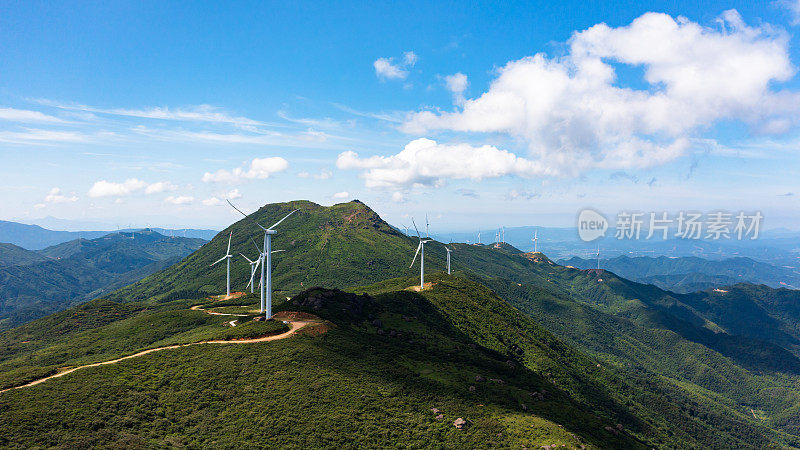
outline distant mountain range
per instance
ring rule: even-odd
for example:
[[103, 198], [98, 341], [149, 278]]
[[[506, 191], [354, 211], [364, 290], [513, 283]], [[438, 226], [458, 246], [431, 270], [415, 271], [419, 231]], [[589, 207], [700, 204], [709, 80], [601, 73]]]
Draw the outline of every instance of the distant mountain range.
[[[721, 260], [711, 260], [695, 257], [637, 257], [620, 256], [613, 258], [600, 260], [600, 267], [628, 279], [680, 293], [686, 293], [743, 283], [763, 284], [775, 288], [783, 288], [800, 289], [800, 269], [773, 265], [745, 257], [732, 258]], [[574, 257], [569, 259], [559, 260], [560, 264], [586, 269], [593, 269], [598, 265], [596, 260]]]
[[[0, 243], [9, 243], [30, 250], [40, 250], [50, 246], [77, 239], [93, 239], [121, 231], [136, 231], [140, 229], [126, 229], [115, 231], [57, 231], [44, 228], [40, 226], [0, 220]], [[195, 229], [179, 229], [147, 228], [147, 230], [154, 231], [167, 236], [176, 236], [209, 240], [217, 234], [217, 230]]]
[[90, 240], [77, 239], [36, 251], [27, 250], [12, 244], [0, 244], [0, 328], [7, 328], [61, 310], [119, 288], [175, 263], [207, 242], [201, 239], [177, 237], [173, 238], [151, 231], [140, 231], [135, 233], [114, 233]]

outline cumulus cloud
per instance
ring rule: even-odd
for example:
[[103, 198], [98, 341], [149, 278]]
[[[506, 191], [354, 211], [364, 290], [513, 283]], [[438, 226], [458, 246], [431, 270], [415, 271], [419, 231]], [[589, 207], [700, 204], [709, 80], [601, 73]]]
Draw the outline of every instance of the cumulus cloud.
[[404, 53], [402, 62], [395, 63], [393, 58], [388, 58], [382, 57], [375, 60], [373, 64], [377, 77], [382, 80], [400, 80], [405, 79], [408, 75], [408, 68], [413, 67], [416, 63], [419, 57], [412, 51]]
[[136, 192], [142, 191], [148, 195], [176, 190], [179, 187], [168, 181], [161, 181], [153, 183], [148, 183], [142, 180], [135, 178], [130, 178], [120, 183], [103, 180], [96, 182], [89, 190], [88, 195], [95, 198], [100, 197], [117, 197], [126, 196]]
[[59, 188], [55, 187], [50, 190], [48, 194], [43, 201], [46, 203], [70, 203], [78, 201], [79, 199], [77, 196], [73, 195], [68, 196], [63, 194]]
[[210, 197], [210, 198], [202, 200], [202, 204], [206, 206], [214, 206], [219, 205], [223, 202], [218, 198], [216, 197]]
[[468, 85], [468, 81], [467, 76], [459, 72], [445, 77], [445, 85], [448, 91], [449, 91], [453, 94], [454, 102], [457, 104], [463, 104], [465, 100], [464, 93]]
[[207, 182], [217, 182], [240, 183], [248, 180], [259, 179], [265, 179], [275, 173], [288, 169], [288, 161], [280, 157], [269, 157], [267, 158], [255, 158], [246, 167], [230, 170], [220, 169], [213, 173], [207, 172], [202, 176], [202, 181]]
[[233, 189], [226, 194], [226, 198], [233, 200], [233, 199], [237, 199], [242, 197], [242, 195], [238, 189]]
[[169, 196], [164, 199], [165, 203], [176, 205], [186, 205], [191, 204], [194, 200], [194, 198], [190, 196]]
[[391, 198], [393, 202], [398, 203], [402, 203], [406, 201], [405, 195], [400, 191], [396, 191], [392, 194]]
[[350, 196], [349, 192], [345, 191], [341, 192], [338, 192], [332, 195], [334, 196], [331, 196], [335, 199], [346, 199], [350, 197]]
[[[574, 34], [568, 42], [568, 52], [564, 57], [553, 58], [540, 54], [509, 62], [501, 68], [487, 91], [477, 98], [465, 100], [462, 107], [453, 112], [423, 111], [410, 115], [402, 127], [406, 132], [416, 134], [439, 130], [508, 135], [524, 143], [534, 159], [553, 171], [571, 176], [595, 167], [618, 169], [649, 167], [670, 161], [684, 154], [693, 135], [721, 120], [742, 120], [756, 127], [786, 116], [797, 119], [800, 96], [793, 92], [773, 90], [770, 85], [790, 79], [795, 73], [789, 59], [787, 35], [767, 26], [748, 27], [735, 10], [729, 10], [720, 17], [717, 28], [705, 27], [681, 17], [675, 19], [666, 14], [646, 13], [626, 26], [616, 27], [600, 24]], [[619, 86], [616, 70], [618, 66], [643, 68], [645, 89], [636, 89]]]
[[115, 196], [124, 196], [143, 189], [147, 188], [147, 183], [141, 180], [134, 178], [130, 178], [121, 183], [110, 182], [106, 180], [102, 180], [95, 183], [88, 192], [89, 196], [93, 198]]
[[179, 187], [175, 185], [168, 181], [158, 181], [160, 182], [153, 183], [149, 185], [145, 188], [145, 194], [152, 194], [159, 193], [176, 190]]
[[322, 180], [331, 178], [332, 173], [328, 168], [324, 168], [319, 172], [314, 174], [304, 171], [297, 174], [298, 177], [303, 178], [312, 178]]
[[418, 186], [441, 186], [447, 178], [480, 180], [508, 175], [527, 177], [552, 174], [550, 170], [544, 167], [538, 162], [519, 157], [510, 152], [486, 145], [477, 147], [466, 144], [440, 144], [432, 140], [421, 138], [411, 142], [399, 153], [389, 156], [375, 156], [363, 158], [353, 151], [342, 152], [337, 159], [336, 164], [339, 169], [360, 169], [366, 186], [370, 188], [384, 188]]

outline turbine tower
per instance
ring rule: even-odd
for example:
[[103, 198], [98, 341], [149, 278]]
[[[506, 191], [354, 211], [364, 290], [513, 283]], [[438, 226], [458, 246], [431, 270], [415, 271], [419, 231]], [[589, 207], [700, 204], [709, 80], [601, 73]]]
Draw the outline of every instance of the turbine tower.
[[445, 249], [447, 253], [447, 272], [449, 276], [451, 273], [451, 257], [450, 252], [451, 254], [452, 250], [449, 246], [450, 244], [447, 246], [445, 246]]
[[[256, 225], [264, 231], [264, 244], [261, 253], [262, 264], [261, 265], [261, 312], [265, 312], [265, 318], [268, 319], [272, 316], [272, 287], [271, 264], [271, 236], [277, 233], [274, 228], [298, 210], [295, 209], [267, 229], [253, 219], [251, 219]], [[242, 214], [247, 218], [247, 214], [238, 209], [228, 200], [226, 200], [230, 206]]]
[[600, 250], [599, 245], [598, 243], [596, 255], [597, 263], [597, 268], [599, 271], [600, 267]]
[[477, 239], [477, 243], [478, 245], [482, 245], [481, 240], [481, 234], [480, 230], [478, 230]]
[[538, 230], [536, 230], [535, 233], [534, 237], [532, 240], [534, 244], [534, 253], [538, 252]]
[[212, 264], [211, 267], [222, 261], [227, 259], [226, 284], [226, 296], [229, 297], [230, 295], [230, 262], [233, 255], [230, 254], [231, 241], [232, 235], [232, 231], [230, 232], [227, 250], [226, 255], [221, 258]]
[[410, 267], [412, 268], [418, 254], [420, 255], [420, 290], [424, 289], [424, 244], [432, 240], [425, 237], [425, 239], [421, 238], [419, 231], [416, 226], [414, 221], [412, 217], [412, 223], [417, 233], [419, 243]]

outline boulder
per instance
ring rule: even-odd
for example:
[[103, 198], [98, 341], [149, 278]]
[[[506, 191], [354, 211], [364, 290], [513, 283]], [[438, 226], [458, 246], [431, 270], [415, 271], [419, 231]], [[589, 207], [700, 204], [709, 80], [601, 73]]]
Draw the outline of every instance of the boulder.
[[475, 392], [476, 390], [476, 386], [472, 385], [469, 386], [469, 391], [471, 392]]
[[460, 417], [453, 422], [453, 424], [456, 428], [460, 430], [465, 428], [469, 426], [469, 421], [466, 420]]
[[476, 375], [475, 380], [477, 382], [485, 382], [486, 380], [485, 378], [480, 375]]

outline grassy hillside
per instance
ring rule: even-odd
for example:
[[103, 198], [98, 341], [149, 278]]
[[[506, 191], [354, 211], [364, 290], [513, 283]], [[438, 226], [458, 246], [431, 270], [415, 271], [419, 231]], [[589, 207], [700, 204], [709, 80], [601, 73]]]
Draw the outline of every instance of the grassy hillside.
[[[4, 407], [0, 408], [0, 446], [179, 446], [384, 447], [391, 446], [424, 447], [435, 441], [448, 448], [483, 447], [539, 447], [545, 445], [592, 448], [647, 448], [609, 418], [598, 417], [542, 376], [509, 359], [506, 354], [479, 345], [421, 295], [410, 293], [389, 293], [372, 298], [321, 289], [308, 290], [278, 309], [307, 309], [333, 322], [335, 327], [321, 336], [304, 336], [261, 344], [198, 346], [159, 352], [113, 365], [86, 369], [46, 383], [1, 394]], [[69, 341], [77, 342], [88, 332], [108, 340], [143, 334], [143, 327], [162, 329], [152, 315], [186, 314], [176, 303], [78, 332]], [[458, 417], [468, 420], [468, 426], [460, 431], [452, 424]], [[109, 311], [133, 305], [92, 305]], [[58, 352], [45, 345], [36, 354]], [[85, 339], [86, 345], [95, 346], [102, 339]], [[174, 335], [161, 344], [187, 338]], [[70, 361], [92, 360], [97, 353]]]
[[[278, 297], [294, 294], [316, 284], [337, 289], [419, 272], [418, 266], [409, 269], [417, 244], [416, 238], [407, 237], [389, 225], [367, 206], [357, 201], [325, 207], [306, 201], [265, 205], [249, 217], [268, 227], [294, 209], [300, 209], [277, 228], [278, 232], [272, 239], [273, 249], [282, 249], [286, 252], [273, 254], [273, 285]], [[223, 292], [225, 287], [226, 267], [222, 264], [210, 268], [212, 263], [225, 254], [229, 233], [233, 232], [231, 251], [236, 255], [243, 253], [252, 259], [258, 255], [252, 239], [262, 246], [263, 236], [261, 230], [248, 219], [242, 219], [222, 231], [210, 242], [178, 264], [110, 295], [109, 299], [121, 301], [137, 300], [158, 301], [175, 293], [200, 297]], [[250, 275], [248, 262], [239, 256], [233, 259], [231, 266], [232, 290], [244, 290]], [[426, 246], [426, 267], [444, 267], [442, 244], [432, 243]]]

